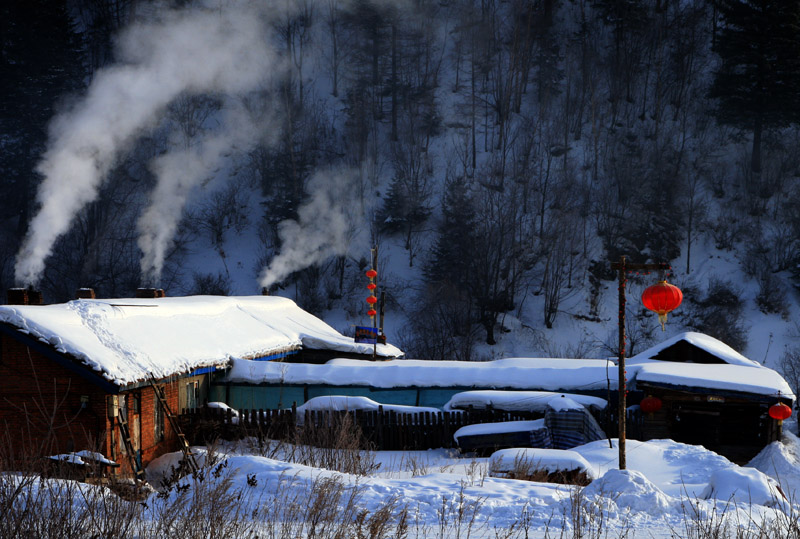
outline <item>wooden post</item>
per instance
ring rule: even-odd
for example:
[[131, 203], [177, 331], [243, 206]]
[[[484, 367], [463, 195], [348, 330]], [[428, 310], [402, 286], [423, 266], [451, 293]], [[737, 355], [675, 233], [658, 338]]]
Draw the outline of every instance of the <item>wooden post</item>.
[[[372, 268], [377, 272], [378, 258], [378, 250], [377, 245], [371, 249], [372, 261]], [[373, 345], [373, 355], [372, 359], [375, 360], [377, 356], [377, 340], [378, 342], [377, 335], [375, 341]], [[377, 287], [378, 277], [380, 276], [375, 276], [374, 282]], [[374, 325], [376, 324], [375, 318], [373, 316], [372, 320]], [[377, 291], [377, 288], [374, 290]], [[374, 309], [374, 305], [372, 308]]]
[[619, 470], [626, 470], [626, 418], [627, 398], [626, 392], [627, 385], [625, 367], [625, 344], [626, 338], [625, 321], [626, 299], [625, 293], [626, 277], [626, 258], [624, 255], [620, 257], [620, 268], [618, 272], [619, 280], [619, 333], [618, 356], [618, 420]]
[[619, 262], [610, 264], [612, 269], [618, 272], [619, 306], [619, 337], [618, 360], [618, 417], [619, 439], [619, 470], [626, 470], [626, 431], [627, 409], [627, 386], [625, 362], [626, 348], [626, 338], [625, 321], [626, 299], [625, 293], [628, 271], [653, 270], [666, 270], [670, 268], [669, 264], [661, 263], [632, 264], [627, 262], [626, 257], [622, 255]]

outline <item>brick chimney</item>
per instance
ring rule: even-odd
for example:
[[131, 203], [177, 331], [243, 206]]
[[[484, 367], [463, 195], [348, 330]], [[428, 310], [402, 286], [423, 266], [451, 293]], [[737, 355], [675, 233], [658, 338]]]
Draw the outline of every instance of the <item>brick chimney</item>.
[[7, 305], [43, 305], [43, 296], [41, 292], [32, 288], [12, 288], [7, 290]]
[[150, 299], [161, 298], [165, 297], [165, 293], [163, 289], [147, 288], [139, 288], [136, 292], [136, 298], [145, 299]]
[[76, 299], [96, 299], [96, 295], [94, 289], [90, 288], [81, 288], [76, 291], [76, 296], [75, 294]]

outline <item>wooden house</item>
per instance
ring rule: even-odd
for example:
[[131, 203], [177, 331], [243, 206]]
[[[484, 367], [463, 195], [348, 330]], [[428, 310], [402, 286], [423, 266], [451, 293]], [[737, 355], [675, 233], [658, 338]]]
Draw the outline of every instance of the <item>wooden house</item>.
[[[115, 473], [140, 475], [144, 467], [159, 455], [185, 447], [174, 414], [202, 405], [208, 398], [212, 373], [228, 366], [232, 358], [259, 360], [292, 357], [301, 358], [306, 351], [317, 357], [324, 354], [372, 357], [374, 346], [355, 343], [286, 298], [262, 296], [234, 297], [199, 296], [170, 299], [153, 291], [132, 299], [94, 300], [92, 295], [63, 304], [42, 305], [40, 295], [24, 290], [9, 291], [9, 304], [0, 308], [0, 460], [39, 457], [88, 450], [97, 451], [120, 465]], [[392, 345], [377, 345], [378, 356], [393, 357], [403, 353]]]
[[644, 440], [666, 438], [686, 443], [701, 445], [740, 463], [746, 463], [770, 442], [781, 439], [781, 423], [769, 416], [769, 407], [781, 402], [791, 407], [795, 398], [790, 387], [778, 373], [744, 357], [723, 343], [706, 335], [690, 332], [680, 334], [629, 359], [629, 373], [634, 374], [631, 387], [645, 402], [641, 402], [642, 411], [632, 434]]

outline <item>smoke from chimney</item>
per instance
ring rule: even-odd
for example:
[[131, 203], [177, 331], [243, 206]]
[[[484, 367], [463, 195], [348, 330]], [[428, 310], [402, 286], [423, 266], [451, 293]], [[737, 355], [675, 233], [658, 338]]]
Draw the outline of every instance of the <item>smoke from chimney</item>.
[[212, 9], [192, 8], [179, 11], [159, 11], [160, 20], [132, 25], [118, 39], [118, 63], [97, 72], [83, 99], [61, 113], [51, 122], [48, 148], [37, 167], [43, 179], [38, 192], [39, 211], [34, 217], [18, 254], [15, 269], [16, 282], [23, 284], [38, 284], [55, 241], [67, 231], [77, 212], [97, 197], [99, 188], [107, 174], [141, 134], [156, 125], [167, 106], [179, 96], [209, 93], [241, 95], [256, 88], [279, 63], [268, 43], [269, 26], [263, 12], [268, 8], [265, 3], [233, 2]]

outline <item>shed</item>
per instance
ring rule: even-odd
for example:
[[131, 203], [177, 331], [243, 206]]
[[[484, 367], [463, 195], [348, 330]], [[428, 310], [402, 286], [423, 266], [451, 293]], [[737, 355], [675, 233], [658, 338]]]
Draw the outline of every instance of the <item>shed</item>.
[[632, 388], [643, 396], [651, 396], [660, 400], [661, 407], [657, 412], [638, 414], [637, 435], [643, 440], [665, 438], [687, 443], [702, 445], [740, 463], [747, 462], [767, 444], [780, 438], [780, 423], [768, 416], [768, 408], [780, 401], [791, 406], [796, 398], [786, 381], [775, 371], [746, 358], [712, 337], [695, 333], [683, 333], [630, 359], [629, 372], [633, 373]]

